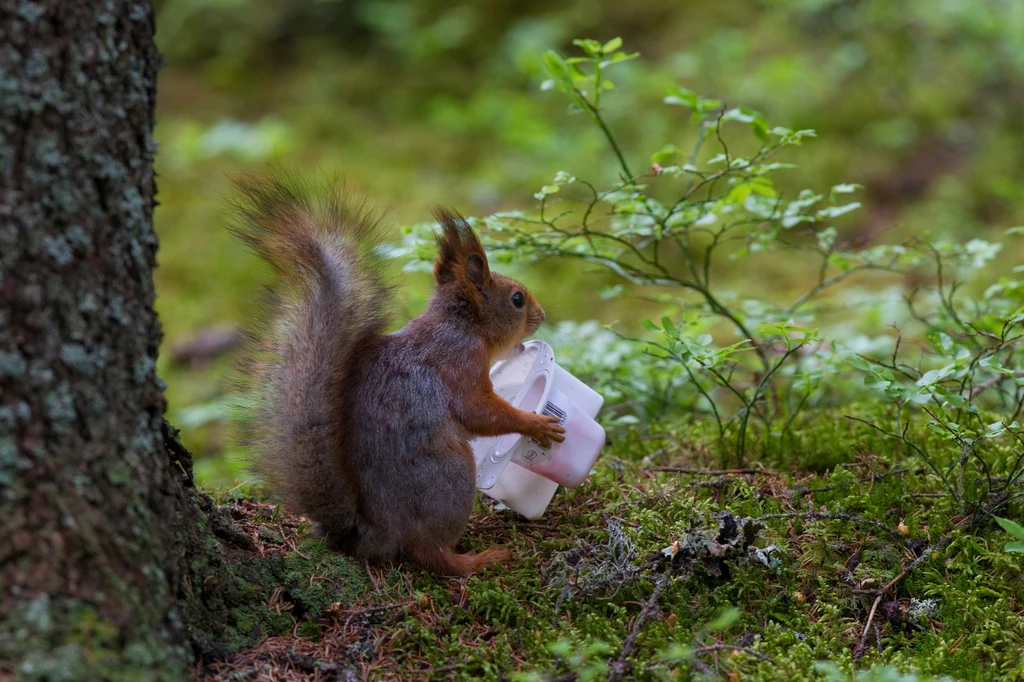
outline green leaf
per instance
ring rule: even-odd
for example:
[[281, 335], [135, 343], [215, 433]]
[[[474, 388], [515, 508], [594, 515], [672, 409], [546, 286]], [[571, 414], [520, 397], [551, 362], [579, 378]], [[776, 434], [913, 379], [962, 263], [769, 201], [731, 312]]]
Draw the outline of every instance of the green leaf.
[[753, 189], [749, 183], [743, 183], [734, 186], [723, 200], [725, 202], [731, 204], [742, 204], [751, 194]]
[[608, 300], [622, 296], [626, 290], [622, 283], [610, 286], [599, 289], [599, 297], [603, 300]]
[[673, 643], [667, 648], [662, 650], [658, 655], [658, 659], [668, 662], [677, 662], [689, 658], [693, 651], [687, 646], [677, 643]]
[[553, 655], [561, 657], [567, 657], [574, 652], [574, 648], [570, 642], [563, 639], [559, 639], [549, 645], [549, 650]]
[[713, 621], [706, 626], [707, 630], [712, 632], [725, 630], [738, 621], [740, 617], [740, 611], [734, 607], [728, 607], [721, 612]]
[[599, 56], [601, 51], [601, 45], [598, 41], [591, 39], [573, 39], [573, 45], [580, 47], [588, 56], [595, 57]]
[[748, 124], [759, 139], [766, 142], [770, 139], [769, 129], [766, 121], [761, 113], [745, 107], [738, 107], [730, 110], [724, 113], [721, 118], [722, 121], [734, 120], [743, 123]]
[[996, 522], [1007, 532], [1014, 537], [1024, 540], [1024, 527], [1017, 523], [1008, 519], [997, 517], [995, 517]]
[[828, 251], [833, 248], [838, 235], [837, 230], [833, 227], [829, 227], [818, 231], [815, 235], [820, 248], [827, 252]]
[[604, 69], [612, 65], [625, 61], [629, 61], [638, 57], [639, 53], [626, 54], [620, 52], [613, 55], [598, 62], [598, 67]]
[[697, 108], [699, 98], [694, 92], [682, 87], [675, 87], [664, 99], [664, 103], [687, 107], [693, 109]]
[[871, 388], [887, 388], [891, 383], [891, 382], [874, 374], [869, 374], [864, 377], [864, 385]]
[[858, 356], [851, 356], [847, 358], [847, 363], [855, 368], [868, 373], [872, 372], [872, 365], [862, 357]]
[[606, 55], [617, 50], [622, 46], [623, 42], [621, 37], [617, 37], [610, 40], [604, 44], [601, 48], [601, 52]]
[[842, 271], [847, 271], [855, 265], [854, 261], [850, 258], [849, 254], [842, 252], [836, 252], [829, 255], [828, 263], [830, 266]]
[[915, 394], [910, 397], [910, 403], [917, 405], [922, 405], [926, 404], [931, 400], [932, 396], [930, 392], [921, 393]]
[[836, 664], [829, 661], [816, 661], [813, 665], [814, 670], [821, 673], [825, 676], [827, 682], [846, 682], [850, 679], [847, 676]]
[[544, 52], [543, 59], [545, 67], [549, 74], [559, 83], [571, 87], [572, 83], [572, 78], [569, 65], [566, 62], [558, 53], [552, 50]]
[[656, 325], [649, 319], [644, 318], [640, 322], [642, 326], [650, 331], [659, 332], [663, 330]]
[[698, 98], [698, 104], [699, 108], [703, 111], [715, 110], [719, 109], [722, 105], [721, 100], [716, 99], [712, 99]]
[[936, 334], [934, 339], [932, 339], [933, 345], [937, 346], [936, 351], [947, 354], [951, 353], [954, 347], [954, 343], [949, 335], [943, 332], [940, 332]]
[[816, 212], [817, 217], [831, 218], [838, 217], [851, 212], [861, 207], [861, 202], [852, 202], [844, 205], [827, 207]]
[[762, 116], [760, 113], [743, 107], [728, 110], [721, 117], [723, 121], [728, 121], [732, 120], [744, 123], [750, 123]]
[[921, 387], [933, 384], [947, 377], [955, 369], [955, 365], [948, 365], [942, 368], [930, 370], [924, 373], [916, 383], [916, 385]]
[[664, 330], [671, 336], [677, 336], [677, 329], [673, 322], [666, 316], [661, 319]]
[[1007, 552], [1019, 553], [1024, 554], [1024, 541], [1016, 541], [1007, 543], [1004, 549]]
[[681, 151], [675, 144], [667, 144], [651, 156], [651, 162], [663, 165], [666, 165], [675, 159], [681, 157]]
[[845, 184], [839, 184], [832, 187], [830, 193], [834, 195], [852, 193], [863, 187], [859, 184], [847, 183]]

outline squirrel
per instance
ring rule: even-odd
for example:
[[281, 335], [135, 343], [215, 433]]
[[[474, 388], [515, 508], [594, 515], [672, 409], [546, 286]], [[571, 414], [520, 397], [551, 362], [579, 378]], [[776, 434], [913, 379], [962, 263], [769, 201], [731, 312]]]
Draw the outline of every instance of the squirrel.
[[469, 438], [517, 433], [533, 438], [546, 447], [565, 438], [556, 417], [519, 410], [494, 393], [489, 367], [535, 332], [546, 317], [542, 307], [522, 284], [490, 271], [487, 256], [473, 229], [456, 211], [436, 208], [438, 256], [433, 271], [436, 286], [425, 312], [390, 334], [392, 290], [380, 252], [385, 242], [380, 221], [334, 186], [311, 187], [277, 171], [235, 179], [238, 218], [231, 231], [277, 271], [283, 284], [266, 310], [268, 324], [253, 328], [244, 373], [256, 390], [255, 405], [250, 404], [243, 440], [254, 454], [254, 467], [285, 506], [311, 519], [330, 548], [367, 561], [407, 560], [439, 575], [466, 575], [511, 557], [502, 546], [460, 555], [455, 548], [471, 515], [475, 497], [476, 466]]

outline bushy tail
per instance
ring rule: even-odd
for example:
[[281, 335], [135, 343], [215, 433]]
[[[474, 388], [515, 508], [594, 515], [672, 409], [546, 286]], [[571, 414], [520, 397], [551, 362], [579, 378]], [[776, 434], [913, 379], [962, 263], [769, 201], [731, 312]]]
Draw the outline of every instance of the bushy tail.
[[238, 375], [243, 387], [242, 441], [253, 455], [254, 469], [263, 476], [272, 493], [293, 510], [313, 518], [337, 541], [352, 525], [356, 501], [353, 483], [348, 478], [337, 449], [345, 426], [345, 388], [352, 360], [358, 348], [371, 337], [383, 333], [389, 321], [391, 293], [378, 252], [383, 240], [378, 220], [359, 205], [348, 203], [340, 188], [329, 182], [308, 186], [281, 171], [236, 179], [238, 221], [230, 230], [279, 272], [283, 286], [272, 289], [266, 317], [252, 325]]

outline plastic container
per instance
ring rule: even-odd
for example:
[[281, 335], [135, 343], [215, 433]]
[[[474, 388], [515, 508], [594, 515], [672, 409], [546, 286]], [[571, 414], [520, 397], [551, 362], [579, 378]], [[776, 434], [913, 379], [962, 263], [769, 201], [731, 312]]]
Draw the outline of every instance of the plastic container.
[[582, 483], [589, 474], [605, 442], [604, 430], [594, 419], [603, 403], [603, 397], [556, 364], [551, 346], [541, 341], [530, 341], [515, 357], [496, 363], [491, 371], [491, 379], [496, 393], [519, 409], [558, 416], [566, 430], [565, 441], [544, 449], [535, 441], [517, 434], [475, 439], [471, 443], [477, 463], [477, 487], [486, 494], [528, 518], [535, 519], [543, 515], [559, 484], [574, 487]]
[[565, 440], [548, 448], [541, 447], [535, 440], [524, 438], [520, 446], [513, 453], [512, 462], [566, 487], [577, 487], [588, 477], [595, 461], [605, 443], [606, 436], [602, 427], [561, 391], [553, 388], [549, 393], [543, 413], [560, 417], [560, 424], [566, 428]]
[[532, 520], [541, 519], [559, 486], [556, 482], [534, 473], [510, 461], [497, 482], [491, 489], [481, 490], [484, 494], [501, 503], [526, 518]]

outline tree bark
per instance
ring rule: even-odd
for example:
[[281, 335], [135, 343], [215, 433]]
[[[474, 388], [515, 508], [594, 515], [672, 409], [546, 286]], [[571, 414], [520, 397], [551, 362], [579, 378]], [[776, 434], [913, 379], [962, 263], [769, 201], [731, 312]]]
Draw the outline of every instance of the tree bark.
[[314, 539], [301, 539], [302, 524], [295, 521], [290, 553], [276, 531], [263, 532], [275, 550], [258, 541], [260, 522], [236, 508], [233, 513], [247, 519], [244, 530], [192, 483], [192, 459], [164, 418], [163, 384], [154, 372], [161, 333], [153, 305], [157, 241], [151, 224], [154, 206], [153, 135], [156, 74], [161, 58], [154, 44], [153, 12], [148, 0], [0, 0], [0, 678], [80, 680], [187, 680], [194, 661], [209, 662], [271, 636], [289, 633], [306, 621], [311, 627], [336, 603], [352, 603], [366, 583], [361, 569]]
[[175, 679], [185, 677], [193, 655], [179, 597], [188, 592], [188, 561], [203, 543], [187, 452], [166, 447], [162, 385], [154, 370], [161, 330], [153, 309], [156, 238], [151, 225], [154, 202], [153, 131], [156, 74], [161, 58], [155, 46], [153, 14], [148, 0], [0, 0], [0, 676], [73, 679]]

